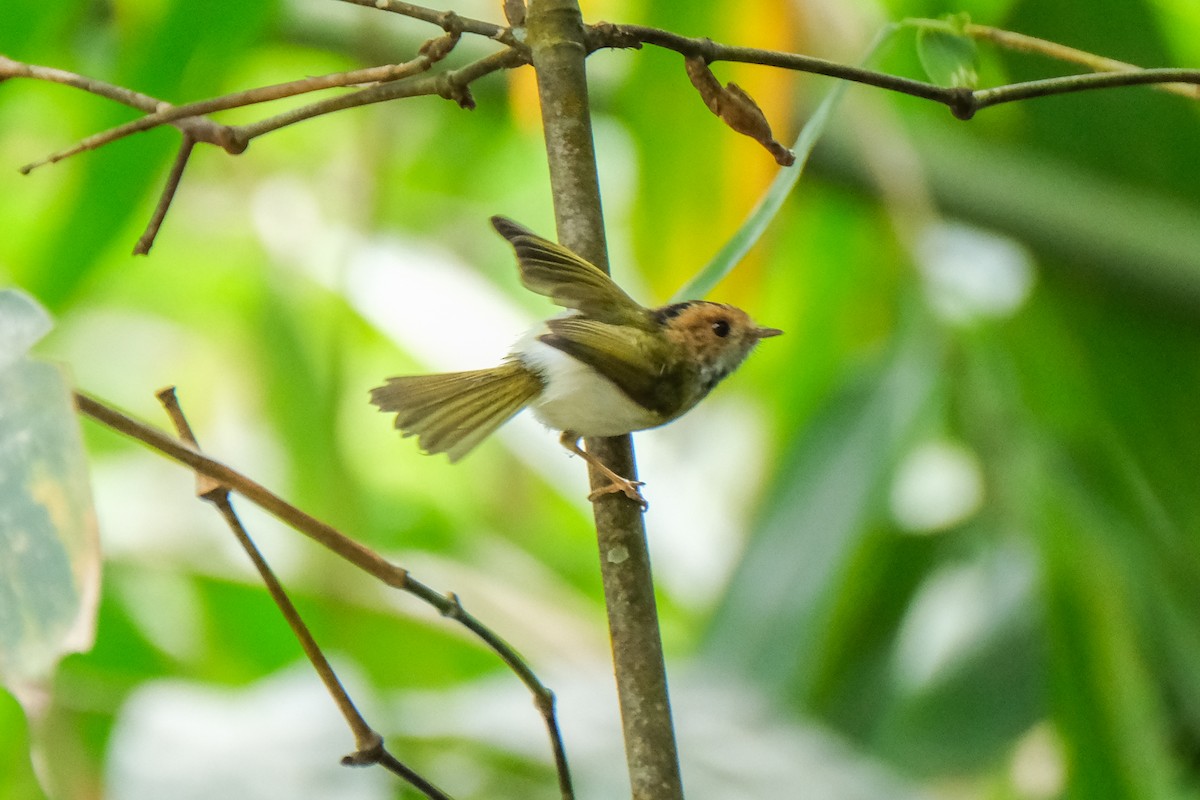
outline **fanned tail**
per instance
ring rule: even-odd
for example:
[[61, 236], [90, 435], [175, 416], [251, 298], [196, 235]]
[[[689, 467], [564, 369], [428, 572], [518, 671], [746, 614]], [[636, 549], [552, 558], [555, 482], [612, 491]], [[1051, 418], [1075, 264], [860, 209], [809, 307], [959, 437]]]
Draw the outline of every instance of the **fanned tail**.
[[386, 385], [371, 389], [371, 402], [384, 412], [397, 412], [395, 426], [406, 437], [416, 435], [422, 450], [428, 454], [446, 452], [451, 462], [457, 461], [523, 408], [543, 390], [543, 383], [539, 377], [519, 363], [509, 360], [496, 368], [462, 372], [388, 378]]

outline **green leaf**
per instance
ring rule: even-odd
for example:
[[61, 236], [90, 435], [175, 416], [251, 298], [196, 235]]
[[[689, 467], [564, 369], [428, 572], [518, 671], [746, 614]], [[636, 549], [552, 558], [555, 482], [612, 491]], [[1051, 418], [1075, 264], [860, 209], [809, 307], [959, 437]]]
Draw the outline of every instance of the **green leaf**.
[[979, 56], [974, 40], [962, 34], [954, 23], [943, 25], [922, 24], [917, 33], [917, 50], [920, 61], [931, 81], [942, 86], [974, 88], [978, 82]]
[[811, 696], [822, 680], [824, 649], [817, 645], [829, 635], [844, 592], [877, 584], [862, 578], [861, 556], [878, 519], [885, 514], [892, 467], [916, 435], [938, 384], [936, 342], [923, 320], [911, 325], [887, 360], [867, 374], [858, 376], [830, 398], [784, 465], [765, 516], [754, 533], [713, 618], [705, 648], [706, 656], [716, 665], [751, 678], [770, 691]]
[[0, 800], [43, 800], [46, 796], [39, 786], [30, 757], [30, 734], [28, 722], [20, 705], [13, 698], [0, 691], [0, 774], [5, 777], [0, 789]]
[[[1136, 613], [1137, 603], [1131, 572], [1120, 549], [1109, 544], [1113, 515], [1100, 496], [1081, 481], [1069, 480], [1087, 468], [1068, 459], [1048, 459], [1046, 464], [1058, 474], [1071, 476], [1052, 491], [1039, 496], [1046, 575], [1046, 606], [1054, 721], [1070, 745], [1066, 754], [1074, 797], [1175, 797], [1170, 731], [1152, 662], [1146, 660]], [[1138, 536], [1137, 529], [1126, 529], [1126, 536]]]
[[[958, 531], [940, 543], [942, 559], [905, 606], [905, 619], [899, 630], [888, 676], [896, 685], [894, 701], [885, 706], [873, 742], [890, 761], [917, 772], [985, 770], [1008, 752], [1012, 743], [1044, 714], [1045, 692], [1044, 680], [1045, 658], [1037, 600], [1036, 571], [1039, 567], [1032, 549], [1005, 539], [1002, 526], [1009, 520], [993, 517], [969, 530]], [[971, 539], [973, 547], [966, 558], [953, 540]]]

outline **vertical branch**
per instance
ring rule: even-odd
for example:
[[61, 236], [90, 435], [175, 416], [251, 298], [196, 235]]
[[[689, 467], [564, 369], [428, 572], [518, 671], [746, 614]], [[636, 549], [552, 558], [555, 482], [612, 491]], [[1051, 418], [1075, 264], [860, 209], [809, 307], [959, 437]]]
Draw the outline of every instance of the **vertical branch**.
[[[593, 504], [601, 566], [633, 798], [637, 800], [682, 800], [682, 789], [644, 524], [639, 506], [621, 494], [601, 494]], [[576, 0], [531, 0], [528, 13], [528, 35], [537, 77], [559, 242], [607, 271], [602, 212], [588, 102], [583, 22]], [[587, 440], [586, 448], [621, 475], [636, 479], [631, 436]], [[591, 468], [591, 487], [602, 488], [611, 481]]]

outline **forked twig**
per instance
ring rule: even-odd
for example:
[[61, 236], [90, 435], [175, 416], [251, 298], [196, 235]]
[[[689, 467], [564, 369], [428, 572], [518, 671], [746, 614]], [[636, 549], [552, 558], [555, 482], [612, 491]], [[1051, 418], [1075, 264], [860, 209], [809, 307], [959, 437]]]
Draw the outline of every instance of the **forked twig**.
[[[213, 478], [197, 473], [197, 496], [213, 505], [221, 515], [253, 563], [269, 593], [300, 643], [302, 648], [350, 727], [355, 738], [357, 751], [346, 759], [361, 760], [361, 754], [381, 751], [384, 747], [382, 737], [370, 727], [354, 704], [279, 581], [241, 522], [230, 501], [228, 487]], [[198, 450], [199, 445], [179, 403], [173, 386], [159, 391], [156, 395], [177, 431], [178, 436]], [[444, 797], [440, 790], [433, 793], [425, 792], [429, 797]]]
[[[217, 145], [231, 154], [240, 154], [254, 138], [310, 118], [349, 108], [412, 96], [437, 95], [473, 109], [469, 83], [492, 72], [529, 63], [529, 50], [520, 27], [508, 27], [398, 0], [340, 0], [421, 20], [441, 27], [446, 34], [424, 43], [415, 59], [402, 63], [331, 74], [237, 92], [177, 107], [141, 93], [62, 70], [21, 63], [0, 55], [0, 78], [25, 77], [68, 85], [146, 111], [144, 117], [99, 133], [23, 167], [22, 173], [166, 123], [181, 128], [184, 138], [154, 214], [133, 252], [147, 254], [178, 187], [179, 179], [197, 141]], [[603, 48], [638, 48], [647, 43], [683, 54], [694, 84], [697, 76], [712, 79], [696, 84], [709, 107], [733, 128], [760, 141], [782, 165], [788, 163], [791, 154], [774, 140], [764, 117], [751, 98], [734, 84], [722, 88], [706, 69], [713, 60], [750, 63], [829, 76], [915, 96], [946, 105], [959, 119], [969, 119], [980, 110], [999, 104], [1080, 91], [1148, 84], [1193, 98], [1200, 97], [1200, 70], [1148, 70], [1037, 38], [982, 25], [966, 24], [962, 33], [1022, 52], [1034, 52], [1097, 70], [1094, 74], [1067, 76], [973, 91], [964, 87], [946, 87], [800, 54], [728, 45], [646, 26], [599, 23], [585, 27], [588, 52]], [[202, 115], [335, 87], [369, 83], [377, 85], [291, 110], [247, 125], [226, 127]], [[451, 52], [464, 32], [503, 43], [506, 48], [453, 71], [417, 78]], [[504, 6], [512, 26], [523, 25], [522, 2]], [[931, 21], [913, 20], [911, 24], [927, 24]]]
[[[304, 120], [341, 110], [407, 97], [434, 95], [455, 101], [461, 108], [472, 109], [475, 104], [468, 85], [490, 73], [525, 63], [524, 49], [518, 44], [479, 59], [460, 68], [431, 75], [421, 75], [452, 52], [462, 32], [450, 29], [445, 35], [425, 42], [417, 57], [408, 62], [330, 74], [243, 91], [177, 106], [147, 95], [70, 72], [18, 62], [0, 55], [0, 78], [25, 77], [71, 86], [147, 112], [145, 116], [90, 136], [69, 147], [22, 166], [21, 172], [26, 175], [35, 169], [108, 144], [131, 135], [168, 124], [180, 129], [184, 137], [155, 211], [134, 250], [134, 254], [147, 254], [177, 190], [182, 173], [197, 141], [215, 145], [234, 155], [243, 153], [253, 139]], [[304, 105], [250, 124], [234, 126], [220, 124], [202, 115], [263, 103], [337, 87], [360, 86], [365, 83], [374, 85], [340, 96]]]
[[[192, 442], [170, 436], [80, 392], [75, 392], [76, 407], [82, 414], [118, 432], [128, 436], [189, 467], [213, 482], [197, 487], [201, 494], [237, 492], [269, 513], [390, 586], [413, 595], [435, 608], [441, 615], [457, 621], [477, 637], [513, 671], [530, 692], [547, 727], [563, 800], [573, 800], [574, 793], [556, 713], [554, 693], [546, 687], [511, 645], [467, 611], [454, 593], [441, 594], [411, 576], [407, 570], [391, 563], [377, 553], [290, 504], [252, 479], [200, 452]], [[314, 665], [331, 692], [354, 732], [359, 749], [343, 763], [354, 764], [380, 763], [420, 788], [422, 779], [387, 753], [378, 737], [360, 717], [326, 663], [324, 670], [314, 659]], [[264, 580], [290, 624], [297, 622], [301, 628], [293, 627], [311, 661], [314, 653], [323, 661], [323, 657], [297, 615], [286, 610], [290, 603], [279, 587], [279, 597], [271, 586], [277, 583], [263, 560]], [[170, 414], [172, 400], [159, 393]], [[250, 554], [257, 567], [262, 557]], [[176, 424], [186, 424], [180, 411]], [[426, 792], [429, 797], [445, 796]]]
[[[166, 124], [179, 124], [186, 120], [193, 124], [204, 121], [202, 116], [216, 112], [270, 102], [326, 89], [396, 81], [425, 72], [450, 52], [458, 40], [458, 36], [447, 35], [424, 43], [417, 57], [407, 62], [317, 76], [236, 92], [182, 105], [175, 105], [138, 93], [131, 93], [126, 104], [151, 112], [145, 116], [92, 135], [69, 147], [23, 166], [20, 171], [25, 175], [33, 170], [89, 150], [93, 150], [125, 137]], [[220, 137], [213, 136], [203, 139], [223, 147], [232, 154], [240, 154], [249, 145], [249, 137], [240, 132], [246, 126], [217, 126], [228, 131]], [[58, 70], [53, 71], [66, 84], [68, 76], [79, 80], [72, 80], [67, 84], [95, 93], [112, 96], [114, 92], [101, 90], [115, 87]], [[9, 61], [8, 69], [13, 70], [23, 67], [28, 77], [37, 77], [44, 68]], [[5, 64], [0, 63], [0, 74], [4, 74]]]

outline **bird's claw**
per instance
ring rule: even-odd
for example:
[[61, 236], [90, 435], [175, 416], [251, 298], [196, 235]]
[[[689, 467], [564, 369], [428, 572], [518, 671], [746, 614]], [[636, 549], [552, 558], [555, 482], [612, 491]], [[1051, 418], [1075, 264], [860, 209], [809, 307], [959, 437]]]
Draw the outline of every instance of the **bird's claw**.
[[637, 504], [643, 512], [648, 510], [649, 504], [640, 491], [638, 487], [644, 486], [646, 482], [634, 481], [624, 478], [614, 478], [609, 485], [593, 490], [588, 497], [589, 501], [594, 501], [605, 495], [620, 492]]

